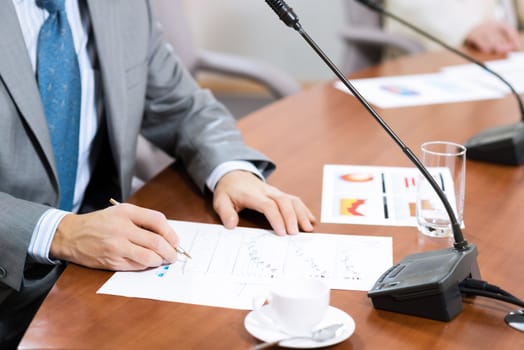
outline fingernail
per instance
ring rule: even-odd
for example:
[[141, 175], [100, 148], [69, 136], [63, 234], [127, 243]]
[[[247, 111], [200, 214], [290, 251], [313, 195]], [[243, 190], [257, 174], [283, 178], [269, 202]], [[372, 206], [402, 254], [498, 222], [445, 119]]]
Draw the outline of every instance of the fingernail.
[[236, 221], [234, 217], [230, 217], [225, 221], [224, 226], [229, 229], [232, 229], [236, 227]]

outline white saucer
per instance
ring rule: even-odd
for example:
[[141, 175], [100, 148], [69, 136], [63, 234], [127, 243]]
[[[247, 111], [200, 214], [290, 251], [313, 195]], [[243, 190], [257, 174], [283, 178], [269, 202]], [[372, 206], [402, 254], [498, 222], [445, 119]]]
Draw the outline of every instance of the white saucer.
[[[304, 339], [296, 339], [292, 341], [283, 342], [279, 345], [290, 348], [309, 349], [330, 346], [341, 342], [349, 338], [353, 333], [355, 329], [355, 323], [351, 316], [345, 312], [337, 308], [330, 306], [327, 311], [325, 316], [316, 328], [321, 328], [328, 325], [338, 323], [344, 324], [337, 332], [337, 334], [334, 338], [319, 342], [319, 341]], [[261, 315], [259, 310], [269, 306], [265, 305], [258, 310], [253, 310], [245, 317], [244, 326], [251, 335], [265, 342], [271, 342], [288, 337], [290, 335], [274, 328], [276, 326], [269, 322], [266, 316]]]

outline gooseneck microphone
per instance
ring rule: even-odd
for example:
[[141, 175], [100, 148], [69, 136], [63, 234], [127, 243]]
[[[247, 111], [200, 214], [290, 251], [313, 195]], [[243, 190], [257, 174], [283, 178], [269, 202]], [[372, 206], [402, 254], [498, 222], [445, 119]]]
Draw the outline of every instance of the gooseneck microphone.
[[464, 238], [454, 211], [444, 193], [424, 165], [396, 134], [355, 88], [344, 75], [309, 36], [300, 23], [298, 17], [290, 7], [282, 0], [265, 0], [283, 22], [299, 33], [341, 81], [353, 94], [361, 104], [374, 118], [401, 149], [410, 161], [416, 166], [438, 195], [445, 208], [450, 219], [454, 238], [454, 248], [410, 255], [384, 273], [368, 293], [375, 307], [383, 309], [446, 321], [456, 316], [462, 309], [462, 301], [458, 283], [470, 277], [476, 278], [480, 277], [476, 260], [477, 252], [476, 246], [467, 242]]
[[341, 81], [352, 93], [364, 107], [375, 119], [402, 150], [409, 159], [422, 173], [437, 193], [443, 203], [452, 223], [452, 229], [454, 237], [454, 246], [459, 250], [465, 249], [468, 245], [462, 234], [459, 223], [451, 206], [444, 193], [425, 167], [412, 151], [411, 151], [367, 101], [349, 81], [344, 75], [311, 38], [302, 27], [297, 16], [292, 9], [283, 0], [265, 0], [284, 23], [299, 32], [307, 42]]
[[524, 105], [520, 96], [511, 84], [499, 74], [480, 61], [449, 45], [436, 37], [390, 12], [375, 2], [368, 0], [354, 0], [370, 9], [383, 15], [393, 19], [417, 33], [427, 38], [464, 59], [480, 67], [491, 74], [496, 77], [508, 87], [518, 103], [521, 119], [519, 123], [487, 129], [468, 140], [465, 145], [467, 149], [467, 157], [474, 160], [512, 165], [519, 165], [524, 162]]

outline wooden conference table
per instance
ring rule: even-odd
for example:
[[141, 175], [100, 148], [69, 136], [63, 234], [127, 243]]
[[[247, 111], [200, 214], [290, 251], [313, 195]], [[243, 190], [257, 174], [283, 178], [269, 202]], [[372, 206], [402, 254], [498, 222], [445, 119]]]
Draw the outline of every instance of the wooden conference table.
[[[111, 273], [70, 265], [47, 297], [20, 344], [20, 349], [246, 349], [259, 342], [244, 329], [243, 322], [248, 311], [244, 311], [96, 294], [97, 289], [110, 277]], [[299, 195], [320, 219], [322, 170], [324, 164], [412, 166], [401, 151], [354, 98], [335, 89], [332, 83], [325, 83], [280, 101], [252, 114], [238, 122], [248, 144], [264, 152], [279, 165], [269, 182], [288, 192]], [[332, 347], [336, 349], [524, 349], [524, 334], [506, 326], [503, 319], [507, 312], [518, 307], [506, 303], [480, 297], [465, 300], [463, 312], [450, 322], [442, 322], [374, 309], [366, 292], [333, 290], [330, 304], [351, 314], [356, 323], [356, 332], [347, 340]], [[482, 278], [524, 298], [524, 216], [522, 211], [524, 198], [524, 167], [512, 167], [468, 161], [465, 206], [466, 239], [476, 244], [479, 252], [478, 260]], [[417, 155], [421, 142], [432, 140], [447, 140], [463, 143], [471, 136], [488, 127], [513, 123], [519, 120], [518, 108], [512, 96], [503, 99], [381, 110], [377, 110]], [[165, 170], [132, 197], [130, 202], [162, 211], [168, 218], [209, 223], [220, 223], [207, 198], [203, 198], [181, 170], [175, 166]], [[448, 240], [423, 238], [414, 227], [390, 227], [318, 223], [314, 232], [393, 236], [394, 263], [411, 253], [447, 247]], [[403, 58], [360, 72], [356, 77], [433, 72], [443, 65], [464, 63], [459, 59], [443, 52]], [[257, 213], [247, 212], [242, 217], [241, 226], [268, 228], [267, 223]]]

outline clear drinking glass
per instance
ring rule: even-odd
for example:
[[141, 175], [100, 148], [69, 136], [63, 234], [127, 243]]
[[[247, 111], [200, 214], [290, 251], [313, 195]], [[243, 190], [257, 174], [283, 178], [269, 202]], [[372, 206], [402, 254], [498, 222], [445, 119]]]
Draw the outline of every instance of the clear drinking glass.
[[[466, 148], [462, 145], [456, 143], [444, 141], [433, 141], [422, 144], [422, 155], [421, 160], [445, 194], [452, 207], [460, 225], [463, 226], [463, 221], [466, 169], [465, 165], [466, 155]], [[416, 208], [417, 226], [421, 233], [431, 237], [450, 237], [452, 234], [451, 221], [447, 212], [442, 202], [429, 182], [421, 174], [417, 185]]]

